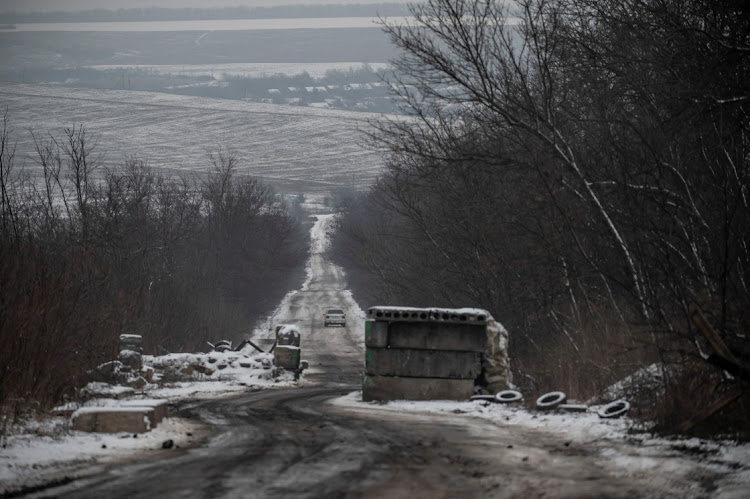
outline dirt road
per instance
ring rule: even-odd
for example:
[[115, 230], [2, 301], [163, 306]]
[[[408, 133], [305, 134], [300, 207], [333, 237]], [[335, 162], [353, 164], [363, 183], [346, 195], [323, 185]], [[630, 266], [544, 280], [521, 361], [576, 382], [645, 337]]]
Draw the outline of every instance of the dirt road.
[[[101, 472], [40, 493], [39, 497], [98, 498], [102, 497], [281, 498], [361, 497], [368, 498], [539, 497], [697, 497], [711, 495], [722, 472], [698, 464], [668, 447], [651, 453], [648, 460], [634, 463], [608, 457], [613, 446], [626, 447], [636, 444], [608, 440], [575, 442], [558, 433], [515, 427], [455, 414], [399, 413], [371, 403], [348, 407], [327, 402], [360, 388], [363, 353], [361, 312], [346, 291], [343, 273], [325, 260], [323, 235], [328, 219], [323, 218], [314, 231], [320, 242], [311, 260], [309, 278], [301, 290], [288, 296], [271, 322], [299, 324], [302, 334], [302, 352], [311, 365], [306, 384], [299, 388], [257, 391], [231, 399], [188, 402], [178, 407], [178, 415], [210, 423], [215, 431], [196, 448], [164, 451], [144, 462], [113, 466]], [[322, 312], [329, 306], [344, 307], [348, 321], [347, 328], [324, 328]], [[616, 456], [628, 455], [621, 448]]]

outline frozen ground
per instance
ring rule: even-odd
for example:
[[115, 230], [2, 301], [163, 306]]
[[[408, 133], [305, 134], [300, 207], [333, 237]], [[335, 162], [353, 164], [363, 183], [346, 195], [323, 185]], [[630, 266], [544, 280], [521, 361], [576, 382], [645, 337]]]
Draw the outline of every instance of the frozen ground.
[[[177, 417], [168, 417], [150, 432], [139, 434], [101, 434], [80, 432], [71, 430], [68, 416], [55, 416], [43, 421], [31, 421], [18, 433], [4, 440], [0, 453], [0, 495], [16, 489], [77, 476], [81, 472], [91, 473], [94, 465], [103, 465], [116, 460], [147, 457], [163, 452], [162, 445], [171, 439], [173, 448], [187, 447], [197, 443], [210, 432], [207, 428], [195, 422]], [[294, 375], [289, 372], [274, 376], [271, 354], [260, 354], [250, 347], [240, 352], [213, 352], [206, 354], [170, 354], [162, 356], [144, 356], [144, 365], [157, 367], [165, 375], [173, 375], [185, 367], [200, 362], [215, 369], [215, 373], [209, 376], [194, 373], [189, 376], [182, 376], [180, 381], [148, 385], [129, 400], [141, 398], [166, 399], [172, 404], [190, 400], [201, 400], [234, 396], [254, 390], [295, 386]], [[85, 407], [117, 405], [116, 399], [91, 399]], [[225, 365], [224, 369], [216, 369], [220, 365]], [[67, 407], [73, 410], [79, 406]]]
[[[696, 497], [690, 490], [690, 481], [699, 481], [701, 476], [717, 477], [711, 497], [732, 498], [745, 498], [750, 496], [750, 444], [741, 444], [731, 441], [711, 441], [696, 439], [671, 439], [659, 438], [647, 433], [632, 431], [636, 423], [628, 418], [614, 419], [601, 419], [596, 414], [596, 407], [592, 406], [587, 413], [553, 413], [532, 411], [517, 406], [484, 402], [428, 401], [394, 401], [386, 403], [362, 402], [361, 391], [330, 401], [333, 406], [363, 411], [376, 418], [379, 412], [389, 416], [395, 414], [423, 415], [453, 420], [457, 417], [467, 421], [467, 428], [472, 428], [470, 421], [476, 419], [488, 421], [498, 428], [498, 439], [506, 429], [512, 434], [525, 435], [541, 440], [550, 438], [564, 443], [573, 455], [577, 449], [595, 449], [603, 466], [609, 467], [611, 476], [640, 478], [663, 475], [667, 481], [684, 478], [687, 497]], [[529, 452], [530, 456], [520, 456], [520, 459], [534, 459], [533, 453]], [[483, 434], [484, 438], [493, 439], [493, 434]], [[507, 451], [511, 453], [527, 450], [517, 449]]]

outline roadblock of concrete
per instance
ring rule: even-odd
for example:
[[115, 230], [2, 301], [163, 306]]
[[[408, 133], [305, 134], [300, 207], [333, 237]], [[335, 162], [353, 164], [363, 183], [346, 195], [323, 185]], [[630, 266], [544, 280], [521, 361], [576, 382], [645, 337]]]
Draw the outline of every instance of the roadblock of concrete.
[[481, 354], [476, 352], [395, 348], [368, 348], [366, 352], [366, 374], [384, 376], [400, 376], [424, 378], [477, 379], [481, 372]]
[[473, 379], [450, 379], [380, 376], [367, 375], [364, 380], [363, 387], [363, 401], [410, 400], [467, 400], [473, 392], [474, 383]]
[[388, 345], [388, 322], [372, 320], [367, 320], [365, 323], [365, 345], [369, 348], [386, 348]]
[[119, 403], [119, 407], [141, 407], [149, 409], [153, 409], [153, 419], [150, 420], [152, 428], [156, 427], [159, 422], [168, 417], [169, 408], [169, 401], [165, 399], [129, 399], [131, 400], [126, 400]]
[[275, 333], [277, 345], [287, 345], [299, 347], [300, 345], [300, 333], [299, 328], [295, 325], [278, 325], [275, 330]]
[[368, 309], [365, 327], [366, 360], [366, 377], [363, 387], [363, 400], [432, 399], [469, 399], [474, 392], [474, 381], [486, 383], [488, 389], [501, 390], [509, 387], [510, 373], [507, 352], [507, 332], [486, 310], [470, 308], [454, 309], [378, 306]]
[[154, 419], [154, 408], [150, 407], [88, 407], [77, 410], [71, 417], [73, 430], [89, 432], [106, 433], [144, 433], [151, 429], [151, 423]]
[[293, 369], [295, 370], [299, 368], [300, 358], [300, 348], [295, 346], [287, 345], [277, 345], [273, 352], [274, 358], [274, 365], [280, 367], [287, 369]]
[[[484, 352], [487, 347], [487, 339], [486, 326], [477, 324], [467, 324], [444, 322], [440, 323], [430, 322], [406, 322], [396, 321], [389, 324], [382, 321], [372, 321], [379, 332], [386, 329], [386, 347], [395, 348], [479, 352]], [[381, 326], [387, 324], [387, 328]]]

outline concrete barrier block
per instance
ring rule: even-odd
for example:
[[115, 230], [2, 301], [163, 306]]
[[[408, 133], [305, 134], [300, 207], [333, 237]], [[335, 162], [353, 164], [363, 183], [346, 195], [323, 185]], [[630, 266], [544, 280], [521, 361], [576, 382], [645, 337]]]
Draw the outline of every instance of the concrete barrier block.
[[474, 380], [481, 373], [481, 354], [476, 352], [462, 352], [435, 350], [403, 349], [380, 349], [368, 348], [366, 352], [366, 374], [382, 376], [402, 376], [418, 378], [445, 378]]
[[274, 365], [278, 367], [282, 367], [286, 369], [299, 369], [300, 351], [299, 347], [284, 345], [277, 345], [273, 352], [274, 358]]
[[367, 309], [367, 317], [375, 320], [392, 321], [396, 320], [412, 322], [420, 322], [463, 323], [477, 324], [484, 325], [492, 317], [487, 310], [471, 308], [422, 308], [391, 306], [374, 306]]
[[298, 327], [294, 325], [280, 325], [276, 327], [275, 333], [277, 342], [277, 345], [287, 345], [299, 347], [300, 345], [300, 332]]
[[388, 346], [388, 323], [383, 321], [366, 320], [365, 325], [365, 346], [372, 348], [384, 348]]
[[78, 431], [104, 433], [117, 433], [121, 432], [134, 433], [143, 433], [151, 430], [151, 422], [154, 418], [154, 409], [145, 407], [91, 407], [79, 409], [71, 417], [73, 429]]
[[418, 378], [401, 377], [373, 376], [367, 375], [363, 384], [363, 401], [415, 400], [468, 400], [473, 393], [474, 385], [474, 380], [454, 379]]
[[119, 407], [142, 407], [148, 409], [153, 409], [153, 419], [151, 419], [151, 427], [153, 428], [164, 419], [168, 417], [169, 405], [169, 401], [165, 399], [139, 399], [126, 400], [119, 403]]
[[487, 333], [485, 325], [442, 322], [408, 322], [396, 321], [388, 324], [387, 341], [390, 348], [403, 348], [476, 352], [484, 352], [487, 348]]
[[120, 350], [131, 350], [135, 351], [139, 353], [143, 353], [143, 340], [141, 335], [129, 334], [121, 334], [119, 338], [120, 342]]

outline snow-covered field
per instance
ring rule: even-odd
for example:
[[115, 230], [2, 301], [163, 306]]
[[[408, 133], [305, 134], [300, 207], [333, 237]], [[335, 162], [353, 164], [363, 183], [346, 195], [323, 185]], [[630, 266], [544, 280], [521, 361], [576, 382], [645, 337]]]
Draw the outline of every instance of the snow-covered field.
[[[93, 65], [88, 67], [98, 70], [114, 70], [119, 69], [136, 70], [155, 75], [173, 75], [197, 77], [208, 76], [220, 79], [226, 76], [251, 78], [269, 76], [280, 74], [291, 76], [301, 74], [305, 72], [314, 78], [322, 78], [329, 70], [335, 70], [345, 72], [362, 68], [362, 62], [302, 62], [300, 63], [242, 63], [208, 64], [156, 65], [145, 65], [129, 64]], [[373, 70], [381, 70], [387, 68], [388, 63], [368, 63]]]
[[341, 187], [365, 188], [371, 184], [382, 167], [382, 156], [364, 145], [364, 132], [370, 129], [368, 121], [379, 117], [371, 114], [202, 98], [133, 91], [78, 89], [47, 85], [16, 84], [0, 83], [0, 107], [7, 108], [17, 144], [16, 162], [24, 162], [32, 171], [35, 166], [33, 158], [34, 145], [30, 130], [43, 140], [50, 134], [59, 138], [65, 128], [82, 125], [95, 140], [104, 165], [120, 166], [128, 155], [145, 160], [153, 167], [166, 172], [205, 172], [211, 167], [206, 154], [221, 148], [235, 152], [241, 160], [241, 171], [258, 177], [289, 192], [319, 192]]
[[[331, 18], [286, 18], [264, 19], [204, 20], [182, 21], [86, 22], [38, 23], [17, 23], [15, 29], [19, 31], [33, 32], [46, 31], [71, 31], [75, 32], [90, 31], [113, 32], [138, 32], [221, 31], [272, 30], [317, 29], [368, 28], [378, 25], [379, 19], [375, 17], [335, 17]], [[404, 24], [410, 22], [411, 18], [403, 17], [393, 18], [393, 22]]]

